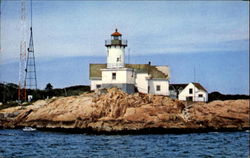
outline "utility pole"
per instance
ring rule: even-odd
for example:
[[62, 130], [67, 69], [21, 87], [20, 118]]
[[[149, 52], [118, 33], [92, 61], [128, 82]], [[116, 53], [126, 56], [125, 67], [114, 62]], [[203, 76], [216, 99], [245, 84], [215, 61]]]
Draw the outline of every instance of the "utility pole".
[[25, 70], [26, 52], [26, 5], [25, 0], [21, 0], [21, 18], [20, 16], [21, 24], [21, 35], [20, 48], [20, 52], [19, 69], [19, 79], [18, 96], [18, 100], [21, 102], [26, 100], [26, 91], [25, 74]]

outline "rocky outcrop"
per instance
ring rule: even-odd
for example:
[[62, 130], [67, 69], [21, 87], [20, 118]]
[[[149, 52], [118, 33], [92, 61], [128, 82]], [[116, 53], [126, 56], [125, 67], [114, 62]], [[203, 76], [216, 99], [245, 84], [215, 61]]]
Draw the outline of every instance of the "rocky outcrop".
[[214, 130], [227, 129], [249, 129], [249, 100], [216, 101], [209, 103], [196, 103], [189, 105], [185, 102], [179, 101], [168, 97], [146, 94], [137, 93], [129, 95], [115, 88], [112, 88], [105, 92], [83, 94], [79, 96], [63, 97], [54, 98], [47, 100], [41, 100], [36, 102], [29, 106], [4, 109], [0, 111], [0, 126], [4, 128], [9, 128], [29, 126], [38, 128], [63, 129], [79, 129], [83, 131], [100, 132], [115, 132], [152, 130], [163, 131], [180, 130], [184, 131], [210, 129]]
[[249, 123], [249, 100], [230, 100], [226, 101], [214, 101], [207, 104], [196, 104], [198, 105], [192, 107], [189, 111], [190, 115], [190, 121], [196, 124], [199, 124], [203, 126], [217, 128], [217, 129], [222, 127], [231, 128], [245, 128], [250, 126]]

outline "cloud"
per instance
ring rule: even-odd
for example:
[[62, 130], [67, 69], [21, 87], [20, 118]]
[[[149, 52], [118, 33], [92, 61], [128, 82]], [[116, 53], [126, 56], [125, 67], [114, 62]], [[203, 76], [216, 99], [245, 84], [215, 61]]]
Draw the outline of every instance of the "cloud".
[[[231, 2], [226, 3], [216, 2], [144, 2], [108, 2], [104, 1], [88, 2], [76, 1], [72, 2], [62, 1], [55, 1], [49, 2], [41, 1], [35, 1], [33, 7], [33, 25], [35, 50], [36, 56], [40, 58], [45, 57], [83, 56], [90, 55], [105, 55], [104, 39], [110, 39], [110, 35], [116, 27], [123, 33], [124, 39], [128, 39], [129, 46], [135, 54], [145, 52], [151, 53], [186, 52], [201, 52], [205, 51], [232, 50], [238, 51], [249, 50], [244, 43], [241, 48], [237, 42], [228, 45], [222, 44], [231, 41], [249, 40], [249, 27], [247, 3]], [[0, 58], [9, 59], [18, 59], [20, 39], [20, 18], [17, 7], [21, 7], [16, 3], [12, 3], [16, 5], [6, 5], [3, 11], [2, 26], [2, 35], [1, 39], [3, 52]], [[9, 13], [14, 10], [16, 12]]]

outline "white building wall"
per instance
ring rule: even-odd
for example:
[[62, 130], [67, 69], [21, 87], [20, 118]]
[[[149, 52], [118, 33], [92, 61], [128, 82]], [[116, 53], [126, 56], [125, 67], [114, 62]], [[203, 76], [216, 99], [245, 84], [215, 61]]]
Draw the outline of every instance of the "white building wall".
[[[149, 90], [150, 88], [149, 93], [152, 94], [161, 95], [165, 95], [169, 96], [169, 81], [167, 80], [149, 79], [151, 80], [148, 80], [149, 84]], [[160, 86], [160, 90], [157, 90], [157, 86]]]
[[[128, 69], [124, 68], [125, 69], [103, 69], [102, 72], [102, 84], [119, 84], [123, 83], [130, 84], [134, 84], [135, 82], [135, 74], [133, 70], [132, 69]], [[116, 73], [116, 79], [112, 79], [112, 73]]]
[[[203, 91], [198, 91], [195, 98], [195, 101], [207, 102], [208, 100], [208, 93]], [[199, 94], [202, 94], [202, 97], [199, 97]]]
[[148, 93], [148, 80], [146, 79], [148, 76], [148, 74], [146, 73], [137, 73], [136, 76], [135, 85], [137, 88], [139, 92], [144, 93]]
[[91, 90], [95, 90], [97, 86], [97, 85], [101, 85], [102, 84], [102, 80], [100, 79], [101, 80], [94, 79], [96, 80], [91, 79], [93, 80], [90, 80], [91, 84]]
[[124, 67], [125, 63], [124, 65], [125, 61], [124, 59], [125, 53], [125, 48], [120, 46], [112, 46], [107, 49], [107, 68], [111, 68]]
[[[178, 99], [181, 100], [186, 101], [187, 97], [192, 97], [193, 99], [193, 101], [200, 101], [207, 102], [208, 100], [208, 93], [195, 87], [195, 85], [191, 83], [189, 83], [179, 95]], [[193, 93], [191, 94], [189, 93], [189, 89], [193, 89]], [[202, 95], [202, 97], [199, 97], [199, 95]]]
[[132, 68], [130, 71], [127, 71], [126, 83], [130, 83], [135, 84], [136, 73], [135, 72]]

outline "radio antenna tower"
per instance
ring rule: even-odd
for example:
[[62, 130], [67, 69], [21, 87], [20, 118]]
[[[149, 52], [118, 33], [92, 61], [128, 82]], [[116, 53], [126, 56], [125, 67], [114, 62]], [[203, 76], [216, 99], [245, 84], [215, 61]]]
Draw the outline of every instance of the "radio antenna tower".
[[26, 89], [32, 89], [36, 90], [37, 89], [37, 85], [36, 70], [35, 62], [34, 47], [33, 40], [32, 23], [32, 0], [30, 0], [30, 9], [31, 13], [30, 14], [31, 18], [30, 23], [31, 21], [30, 28], [30, 38], [28, 52], [26, 64], [25, 72], [25, 77]]
[[26, 5], [25, 0], [21, 0], [21, 18], [20, 16], [21, 24], [21, 34], [20, 51], [19, 69], [19, 81], [18, 96], [18, 100], [21, 101], [25, 101], [26, 99], [26, 90], [25, 75], [25, 71], [26, 53]]

